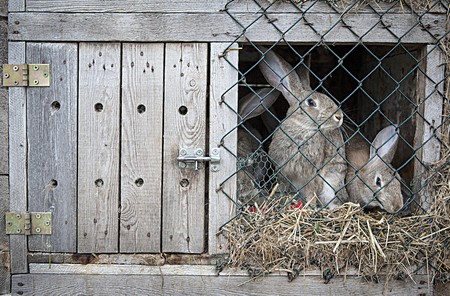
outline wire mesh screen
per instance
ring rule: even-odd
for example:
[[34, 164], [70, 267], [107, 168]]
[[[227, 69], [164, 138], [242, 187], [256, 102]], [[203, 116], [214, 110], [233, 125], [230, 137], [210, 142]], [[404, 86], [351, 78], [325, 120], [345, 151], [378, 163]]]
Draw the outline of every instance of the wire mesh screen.
[[[438, 28], [428, 24], [430, 15], [441, 15], [447, 20], [448, 3], [444, 1], [417, 2], [407, 1], [252, 1], [252, 18], [237, 9], [240, 1], [228, 1], [224, 10], [243, 31], [226, 50], [239, 50], [239, 64], [231, 64], [238, 73], [239, 110], [233, 110], [238, 118], [237, 168], [237, 192], [223, 192], [236, 206], [235, 216], [223, 227], [232, 233], [231, 264], [257, 267], [262, 273], [277, 269], [288, 270], [292, 278], [308, 265], [317, 265], [325, 272], [333, 274], [350, 264], [361, 266], [361, 262], [371, 261], [363, 268], [367, 274], [375, 274], [391, 262], [398, 276], [412, 271], [403, 266], [430, 267], [446, 280], [450, 269], [448, 248], [449, 236], [447, 167], [448, 140], [447, 85], [448, 31], [444, 24]], [[258, 35], [258, 25], [267, 28], [268, 40], [264, 40], [264, 33]]]

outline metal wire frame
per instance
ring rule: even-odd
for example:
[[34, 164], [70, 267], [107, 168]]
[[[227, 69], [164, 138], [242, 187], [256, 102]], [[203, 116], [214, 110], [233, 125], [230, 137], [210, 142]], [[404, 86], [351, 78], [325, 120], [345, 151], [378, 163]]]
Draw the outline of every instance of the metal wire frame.
[[[273, 3], [265, 7], [256, 0], [252, 0], [260, 7], [260, 13], [256, 14], [254, 21], [245, 26], [229, 11], [229, 7], [236, 0], [229, 0], [224, 9], [224, 10], [242, 29], [242, 33], [236, 37], [235, 42], [230, 43], [229, 49], [231, 49], [233, 44], [244, 37], [250, 45], [254, 47], [261, 55], [260, 59], [251, 67], [247, 71], [242, 72], [237, 65], [230, 64], [239, 74], [239, 79], [236, 84], [240, 86], [245, 86], [252, 92], [256, 93], [254, 86], [246, 83], [246, 75], [251, 71], [255, 69], [264, 58], [264, 54], [254, 42], [246, 37], [246, 31], [260, 19], [265, 18], [277, 29], [280, 34], [279, 40], [270, 46], [268, 50], [271, 50], [282, 44], [288, 47], [300, 59], [298, 63], [293, 66], [293, 71], [298, 67], [304, 64], [305, 57], [310, 54], [319, 46], [324, 47], [338, 59], [338, 63], [325, 77], [321, 78], [308, 68], [312, 76], [319, 81], [319, 85], [313, 91], [317, 91], [320, 89], [327, 95], [339, 103], [339, 108], [353, 95], [360, 90], [365, 96], [371, 102], [377, 106], [361, 123], [357, 123], [348, 118], [348, 119], [356, 128], [355, 133], [345, 140], [344, 145], [348, 143], [356, 133], [361, 134], [368, 142], [368, 139], [362, 134], [361, 129], [375, 114], [379, 114], [390, 124], [394, 124], [381, 110], [380, 106], [388, 100], [394, 95], [397, 94], [408, 100], [411, 105], [415, 107], [411, 115], [397, 124], [400, 128], [415, 116], [419, 116], [426, 123], [432, 125], [419, 111], [419, 106], [405, 94], [400, 89], [401, 84], [411, 75], [415, 73], [420, 72], [424, 79], [430, 79], [420, 66], [430, 53], [420, 58], [415, 57], [406, 46], [402, 43], [402, 39], [416, 27], [420, 27], [432, 36], [433, 36], [422, 23], [422, 17], [426, 15], [430, 10], [438, 5], [445, 5], [439, 1], [434, 2], [433, 5], [426, 10], [419, 12], [410, 7], [405, 3], [405, 8], [408, 9], [417, 16], [417, 22], [406, 32], [402, 36], [397, 36], [383, 21], [383, 16], [391, 12], [397, 5], [395, 2], [389, 7], [381, 13], [370, 4], [368, 6], [374, 14], [378, 14], [379, 18], [379, 22], [375, 23], [372, 27], [368, 28], [364, 34], [359, 34], [349, 25], [345, 21], [342, 17], [324, 33], [319, 33], [307, 19], [309, 10], [315, 5], [311, 5], [306, 10], [302, 10], [294, 1], [288, 1], [299, 11], [299, 18], [289, 28], [284, 31], [277, 27], [276, 20], [272, 20], [267, 12]], [[324, 80], [329, 78], [338, 68], [342, 69], [353, 79], [358, 82], [358, 86], [345, 98], [339, 102], [323, 85]], [[293, 46], [286, 38], [286, 34], [296, 25], [302, 21], [308, 26], [320, 37], [318, 42], [312, 46], [303, 55], [297, 52]], [[334, 52], [332, 47], [324, 41], [327, 34], [340, 23], [359, 39], [343, 57]], [[381, 24], [384, 29], [397, 39], [398, 43], [393, 46], [381, 57], [377, 56], [362, 39], [376, 26]], [[376, 60], [377, 64], [365, 77], [358, 79], [350, 70], [346, 68], [343, 61], [358, 48], [362, 48]], [[415, 66], [398, 81], [383, 67], [382, 63], [384, 59], [394, 53], [399, 47], [416, 62]], [[379, 102], [366, 91], [363, 86], [363, 82], [367, 81], [372, 74], [379, 70], [396, 84], [396, 88], [394, 89]], [[402, 181], [402, 186], [407, 189], [408, 195], [413, 198], [408, 198], [406, 205], [413, 203], [420, 207], [414, 198], [419, 192], [433, 180], [429, 177], [422, 186], [414, 190], [409, 185]], [[348, 5], [343, 11], [338, 9], [331, 1], [328, 1], [331, 7], [337, 14], [344, 15], [357, 8], [358, 1], [354, 1], [353, 4]], [[412, 161], [418, 161], [422, 166], [426, 165], [414, 154], [397, 169], [397, 171], [401, 170]], [[244, 125], [245, 118], [241, 118], [236, 110], [234, 110], [223, 99], [222, 103], [226, 105], [235, 112], [236, 116], [240, 119], [239, 127], [244, 128], [247, 132], [252, 133]], [[431, 138], [417, 147], [413, 147], [400, 133], [400, 136], [409, 147], [411, 149], [415, 151], [423, 148]], [[238, 209], [248, 204], [240, 204], [233, 199], [234, 193], [228, 193], [224, 192], [235, 204]], [[436, 38], [436, 50], [440, 50], [439, 45], [448, 35], [449, 31], [439, 38]], [[274, 175], [269, 177], [268, 183], [276, 179], [276, 175], [281, 175], [282, 164]], [[266, 142], [275, 132], [274, 130], [267, 138], [260, 142], [260, 147], [267, 143]], [[442, 80], [435, 82], [436, 86], [444, 82], [448, 76], [447, 72]], [[448, 118], [443, 118], [441, 125], [435, 128], [438, 130], [448, 121]], [[422, 100], [424, 102], [434, 94], [434, 91]], [[299, 197], [298, 193], [292, 196], [293, 201]], [[316, 167], [317, 171], [323, 168], [327, 163], [324, 163], [321, 167]], [[240, 215], [239, 210], [235, 216], [230, 219], [230, 221]], [[435, 92], [439, 92], [440, 96], [445, 97], [436, 87]], [[237, 85], [232, 85], [225, 93], [232, 89]], [[374, 192], [374, 201], [376, 198], [376, 193], [383, 188]], [[280, 125], [287, 119], [285, 118], [280, 120]], [[228, 133], [236, 132], [237, 127]], [[299, 191], [311, 181], [310, 181], [301, 188], [297, 188]], [[233, 153], [233, 152], [224, 147], [228, 152]], [[337, 151], [333, 157], [339, 155]], [[225, 53], [223, 57], [227, 61]], [[232, 176], [223, 182], [227, 182]], [[285, 131], [284, 135], [289, 136]], [[302, 154], [301, 149], [297, 150]], [[324, 180], [322, 176], [317, 176]], [[337, 190], [343, 190], [342, 187]], [[271, 112], [268, 108], [267, 112]], [[321, 133], [320, 129], [317, 133]], [[302, 108], [301, 105], [297, 108]]]
[[[246, 36], [247, 30], [263, 17], [281, 34], [279, 40], [271, 45], [267, 50], [272, 50], [281, 45], [287, 46], [298, 59], [298, 63], [292, 67], [294, 72], [299, 66], [306, 66], [312, 77], [317, 80], [318, 84], [312, 91], [321, 91], [338, 103], [340, 107], [359, 91], [363, 94], [365, 98], [376, 106], [360, 124], [347, 117], [347, 121], [355, 127], [355, 131], [343, 142], [345, 146], [357, 133], [369, 142], [368, 138], [362, 133], [362, 128], [369, 123], [372, 118], [378, 114], [389, 124], [397, 124], [398, 129], [407, 124], [415, 118], [420, 118], [425, 125], [434, 126], [420, 111], [420, 104], [424, 104], [429, 99], [436, 94], [446, 100], [445, 94], [439, 90], [438, 86], [444, 83], [450, 77], [447, 71], [440, 81], [432, 81], [433, 77], [428, 77], [421, 66], [432, 52], [428, 52], [419, 58], [410, 51], [406, 45], [402, 42], [405, 36], [418, 27], [435, 39], [435, 50], [442, 50], [441, 45], [448, 37], [449, 31], [445, 32], [440, 38], [435, 38], [422, 22], [422, 18], [434, 8], [440, 6], [447, 7], [442, 1], [434, 1], [427, 9], [416, 10], [407, 3], [402, 2], [404, 8], [417, 17], [417, 22], [406, 32], [399, 37], [384, 21], [383, 17], [395, 9], [399, 1], [384, 1], [392, 4], [381, 12], [368, 2], [367, 6], [373, 14], [379, 16], [379, 20], [363, 34], [358, 34], [342, 17], [326, 31], [322, 33], [318, 32], [312, 23], [308, 21], [308, 13], [317, 1], [313, 2], [307, 9], [302, 9], [292, 0], [288, 1], [297, 9], [299, 17], [290, 27], [285, 30], [280, 29], [268, 11], [274, 3], [264, 6], [257, 0], [252, 1], [260, 7], [260, 12], [256, 14], [254, 21], [247, 25], [243, 25], [239, 20], [229, 9], [235, 0], [230, 0], [223, 9], [243, 30], [229, 46], [227, 51], [239, 40], [245, 38], [248, 44], [260, 53], [260, 58], [256, 63], [244, 72], [226, 58], [226, 50], [223, 58], [239, 73], [239, 78], [236, 84], [230, 86], [225, 94], [237, 86], [246, 88], [257, 95], [256, 88], [261, 85], [247, 83], [246, 76], [262, 62], [265, 56], [259, 46]], [[323, 47], [337, 59], [338, 63], [322, 78], [317, 75], [305, 65], [305, 57], [311, 54], [319, 46]], [[318, 35], [318, 41], [301, 55], [286, 37], [287, 33], [302, 21]], [[344, 98], [339, 101], [324, 85], [324, 81], [329, 78], [339, 68], [357, 82], [357, 86]], [[382, 26], [386, 31], [399, 41], [379, 58], [363, 39], [378, 25]], [[419, 102], [415, 101], [402, 91], [401, 86], [408, 78], [416, 74], [420, 74], [422, 78], [433, 82], [435, 89]], [[332, 45], [325, 42], [325, 37], [338, 25], [345, 27], [358, 39], [343, 56], [335, 52]], [[362, 48], [377, 64], [363, 77], [358, 78], [344, 65], [344, 60], [357, 50]], [[420, 194], [423, 189], [431, 184], [435, 175], [442, 169], [449, 165], [450, 159], [439, 167], [429, 169], [427, 176], [418, 187], [414, 188], [413, 184], [407, 184], [400, 179], [401, 185], [407, 192], [408, 197], [404, 204], [405, 209], [414, 204], [418, 211], [426, 211], [417, 201], [416, 196]], [[383, 66], [383, 61], [400, 49], [414, 61], [415, 65], [398, 80]], [[399, 122], [394, 122], [381, 110], [381, 106], [396, 94], [407, 101], [413, 107], [410, 115]], [[379, 100], [371, 96], [364, 88], [363, 83], [369, 81], [371, 76], [380, 70], [385, 77], [391, 80], [396, 86], [392, 91]], [[396, 169], [397, 173], [413, 161], [424, 167], [429, 166], [416, 155], [417, 151], [424, 148], [431, 138], [416, 146], [411, 145], [403, 135], [399, 134], [400, 140], [415, 152]], [[246, 218], [243, 211], [255, 196], [250, 196], [246, 203], [234, 199], [235, 192], [222, 192], [235, 204], [237, 211], [224, 226], [238, 217]], [[358, 0], [348, 4], [344, 9], [336, 7], [336, 1], [326, 1], [335, 13], [342, 16], [356, 9], [359, 5]], [[252, 135], [250, 130], [243, 124], [245, 120], [223, 99], [222, 103], [229, 107], [239, 119], [239, 123], [236, 128], [225, 134], [224, 138], [230, 134], [236, 132], [239, 126]], [[269, 184], [277, 181], [278, 176], [284, 177], [282, 171], [283, 164], [278, 164], [278, 169], [262, 184], [258, 184], [260, 189]], [[441, 124], [434, 128], [434, 139], [440, 140], [439, 130], [445, 125], [449, 125], [450, 117], [443, 117]], [[291, 201], [295, 201], [303, 198], [299, 191], [309, 183], [312, 179], [291, 195], [289, 200], [280, 206], [286, 207]], [[287, 118], [280, 118], [279, 123], [279, 129], [295, 143], [294, 139], [280, 127]], [[274, 134], [276, 130], [270, 133], [268, 137], [258, 142], [262, 148]], [[244, 169], [245, 165], [238, 168], [235, 173], [223, 182], [229, 182], [231, 178]], [[409, 245], [414, 239], [410, 238], [402, 244], [406, 251]], [[385, 184], [383, 187], [373, 192], [373, 200], [377, 199], [377, 193], [389, 184]], [[268, 223], [279, 218], [276, 213], [268, 219]], [[337, 152], [331, 157], [342, 156], [338, 149], [342, 147], [335, 146]], [[327, 163], [318, 167], [311, 162], [318, 173]], [[351, 180], [346, 180], [346, 184], [337, 190], [344, 190]], [[450, 237], [444, 243], [444, 247], [448, 247], [450, 242]], [[276, 118], [270, 109], [266, 108], [266, 112]], [[297, 152], [305, 156], [301, 150], [301, 143]], [[327, 182], [321, 175], [317, 174], [314, 178], [318, 177]], [[431, 258], [436, 254], [422, 254]], [[431, 268], [437, 269], [431, 263], [427, 262]], [[392, 220], [400, 213], [392, 214]], [[234, 152], [223, 146], [230, 154]], [[418, 265], [417, 271], [423, 267]], [[319, 129], [316, 133], [321, 133], [325, 136]], [[303, 108], [300, 103], [298, 108]], [[417, 178], [422, 176], [413, 176]]]

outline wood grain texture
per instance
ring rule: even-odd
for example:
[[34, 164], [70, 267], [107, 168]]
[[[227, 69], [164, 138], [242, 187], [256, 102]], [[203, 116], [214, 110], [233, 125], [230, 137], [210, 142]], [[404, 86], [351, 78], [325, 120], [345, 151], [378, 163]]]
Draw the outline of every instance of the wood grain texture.
[[[0, 233], [0, 295], [10, 293], [10, 271], [9, 236], [2, 230]], [[8, 176], [0, 176], [0, 225], [5, 225], [5, 214], [9, 208], [9, 181]]]
[[[224, 57], [223, 55], [229, 44], [221, 43], [212, 43], [210, 53], [210, 137], [210, 147], [219, 147], [221, 150], [221, 159], [220, 170], [216, 172], [210, 172], [209, 185], [209, 243], [208, 254], [214, 254], [227, 253], [228, 249], [227, 245], [228, 239], [219, 234], [221, 226], [225, 224], [232, 217], [234, 212], [232, 199], [236, 199], [236, 175], [233, 175], [236, 170], [237, 141], [237, 131], [235, 128], [237, 124], [237, 116], [234, 110], [238, 110], [237, 102], [238, 98], [238, 91], [237, 87], [238, 75], [236, 69], [238, 66], [238, 50], [229, 50]], [[238, 44], [233, 44], [230, 48], [237, 48]]]
[[78, 151], [78, 252], [118, 252], [118, 246], [119, 177], [120, 123], [120, 44], [116, 43], [105, 44], [97, 43], [81, 43], [79, 49], [80, 54], [79, 69], [79, 117], [78, 128], [79, 132]]
[[[26, 111], [27, 105], [25, 88], [9, 88], [9, 170], [10, 192], [10, 211], [15, 211], [22, 212], [27, 211], [27, 145], [26, 122]], [[10, 235], [11, 273], [23, 273], [28, 271], [26, 258], [27, 252], [27, 240], [26, 236]], [[25, 63], [25, 42], [9, 42], [8, 62], [12, 64], [16, 64]]]
[[369, 282], [360, 277], [335, 277], [327, 285], [321, 276], [310, 276], [300, 277], [289, 283], [286, 276], [276, 276], [253, 280], [246, 276], [209, 276], [157, 275], [112, 275], [38, 274], [13, 275], [12, 286], [12, 292], [24, 295], [117, 295], [300, 295], [353, 295], [357, 296], [362, 295], [433, 295], [433, 287], [428, 287], [426, 276], [417, 276], [414, 282], [410, 280], [400, 281], [390, 280], [387, 284], [385, 277], [381, 278], [379, 283]]
[[28, 210], [38, 212], [53, 212], [52, 235], [37, 235], [29, 237], [29, 251], [76, 252], [76, 232], [77, 154], [77, 98], [78, 52], [76, 44], [27, 43], [27, 63], [36, 64], [50, 64], [50, 72], [51, 82], [50, 87], [27, 87], [27, 123], [28, 145]]
[[[8, 90], [6, 88], [0, 89], [0, 175], [7, 175], [9, 170], [8, 153], [8, 94]], [[0, 64], [2, 61], [1, 56], [0, 58]], [[0, 30], [2, 24], [0, 22]], [[7, 63], [6, 59], [3, 63]], [[2, 49], [0, 46], [0, 52]], [[5, 53], [6, 55], [6, 50]]]
[[[251, 13], [237, 13], [233, 15], [243, 26], [247, 27], [245, 37], [241, 35], [244, 29], [229, 16], [225, 13], [205, 13], [201, 14], [179, 13], [54, 13], [10, 13], [9, 38], [13, 40], [86, 41], [132, 41], [143, 42], [147, 41], [170, 42], [223, 42], [242, 41], [252, 40], [254, 42], [278, 42], [282, 36], [279, 30], [284, 31], [291, 28], [283, 37], [291, 42], [302, 42], [315, 43], [320, 41], [334, 43], [353, 43], [361, 41], [377, 43], [397, 43], [400, 36], [403, 43], [433, 43], [445, 33], [446, 16], [442, 14], [425, 14], [420, 21], [427, 30], [417, 25], [417, 17], [412, 14], [387, 14], [383, 16], [383, 25], [378, 14], [349, 14], [342, 17], [337, 13], [330, 14], [318, 13], [307, 14], [304, 20], [299, 21], [299, 14], [289, 13], [272, 13], [269, 17], [276, 22], [269, 22], [263, 15]], [[310, 24], [305, 26], [305, 20]], [[272, 25], [276, 24], [277, 28]]]
[[27, 0], [9, 0], [8, 3], [8, 11], [11, 12], [25, 11], [25, 1]]
[[415, 189], [420, 190], [419, 195], [419, 203], [423, 209], [429, 210], [432, 202], [434, 201], [434, 189], [427, 185], [429, 177], [434, 173], [429, 171], [431, 165], [438, 161], [440, 157], [441, 146], [440, 141], [440, 128], [442, 123], [443, 101], [444, 95], [443, 91], [445, 80], [445, 63], [443, 54], [439, 47], [432, 46], [427, 46], [423, 48], [421, 55], [423, 59], [422, 70], [418, 76], [419, 83], [417, 85], [417, 103], [419, 107], [420, 115], [417, 115], [417, 121], [415, 142], [416, 154], [418, 158], [415, 162], [415, 177], [419, 179]]
[[[107, 5], [101, 0], [78, 0], [74, 1], [58, 0], [27, 0], [27, 11], [56, 12], [206, 12], [210, 13], [219, 11], [226, 8], [231, 12], [247, 12], [251, 13], [260, 12], [261, 7], [266, 8], [268, 12], [285, 12], [298, 13], [302, 11], [315, 12], [332, 12], [333, 8], [328, 4], [323, 1], [306, 1], [293, 5], [287, 1], [278, 1], [270, 6], [270, 1], [258, 1], [260, 5], [257, 5], [254, 0], [244, 0], [234, 1], [226, 5], [231, 1], [223, 0], [193, 0], [189, 1], [183, 0], [173, 0], [171, 1], [159, 0], [148, 1], [144, 0], [130, 0], [126, 1], [116, 0], [109, 0]], [[341, 1], [343, 2], [334, 2], [334, 8], [340, 11], [346, 11], [348, 10], [359, 13], [364, 13], [376, 11], [385, 12], [399, 12], [408, 13], [408, 9], [403, 6], [390, 3], [386, 3], [382, 2], [370, 5], [365, 5], [365, 3], [356, 3]], [[433, 12], [446, 13], [444, 5], [430, 5]]]
[[161, 208], [162, 144], [163, 100], [164, 44], [123, 44], [122, 80], [122, 101], [121, 180], [121, 187], [120, 252], [160, 252]]
[[[180, 148], [202, 148], [205, 152], [206, 130], [206, 98], [208, 51], [207, 44], [185, 43], [166, 44], [165, 71], [164, 139], [163, 190], [162, 252], [201, 253], [204, 249], [205, 213], [205, 169], [194, 170], [179, 168], [177, 159]], [[184, 115], [178, 111], [182, 105], [188, 112]]]

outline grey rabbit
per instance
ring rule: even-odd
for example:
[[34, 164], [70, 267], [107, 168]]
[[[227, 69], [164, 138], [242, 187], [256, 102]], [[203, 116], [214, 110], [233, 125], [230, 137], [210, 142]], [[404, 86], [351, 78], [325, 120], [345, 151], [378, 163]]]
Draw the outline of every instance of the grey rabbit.
[[390, 213], [395, 213], [403, 207], [403, 199], [401, 189], [400, 177], [394, 168], [390, 164], [394, 157], [399, 137], [396, 131], [396, 125], [390, 125], [379, 132], [371, 145], [358, 134], [348, 143], [347, 152], [347, 158], [349, 162], [347, 177], [347, 187], [350, 201], [359, 204], [368, 208], [380, 208]]
[[[310, 86], [308, 69], [303, 65], [299, 68], [297, 73], [290, 64], [277, 54], [270, 50], [261, 47], [260, 51], [264, 52], [263, 59], [259, 64], [259, 68], [269, 84], [281, 92], [289, 104], [289, 108], [285, 119], [280, 124], [279, 128], [274, 132], [268, 153], [276, 168], [281, 174], [280, 178], [289, 191], [294, 192], [299, 191], [309, 201], [314, 195], [318, 196], [323, 205], [332, 208], [337, 206], [347, 201], [348, 195], [344, 187], [347, 168], [345, 157], [345, 147], [343, 137], [340, 128], [343, 122], [343, 113], [332, 99], [321, 93], [312, 90]], [[305, 64], [309, 67], [309, 58]]]
[[[261, 135], [256, 128], [247, 123], [247, 120], [263, 114], [277, 99], [280, 94], [280, 92], [271, 88], [262, 88], [245, 96], [239, 100], [239, 112], [242, 122], [246, 126], [238, 128], [238, 144], [237, 148], [238, 164], [238, 196], [242, 204], [248, 203], [252, 204], [256, 202], [261, 205], [264, 197], [261, 195], [269, 195], [266, 191], [259, 186], [268, 174], [270, 162], [266, 153], [263, 149], [261, 144], [263, 140]], [[266, 116], [266, 121], [269, 121], [268, 116]]]

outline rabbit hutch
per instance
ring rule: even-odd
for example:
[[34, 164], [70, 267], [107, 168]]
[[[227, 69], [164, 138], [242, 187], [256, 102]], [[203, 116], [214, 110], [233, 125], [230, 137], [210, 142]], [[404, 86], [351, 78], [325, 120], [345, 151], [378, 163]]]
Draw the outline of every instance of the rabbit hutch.
[[[9, 160], [10, 206], [4, 226], [10, 239], [11, 292], [15, 295], [123, 295], [198, 294], [304, 295], [389, 294], [433, 295], [450, 280], [449, 236], [448, 129], [448, 21], [449, 3], [444, 0], [431, 1], [207, 0], [186, 1], [10, 0], [8, 16], [8, 65], [3, 66], [3, 86], [9, 88]], [[358, 166], [351, 156], [354, 148], [367, 158]]]

